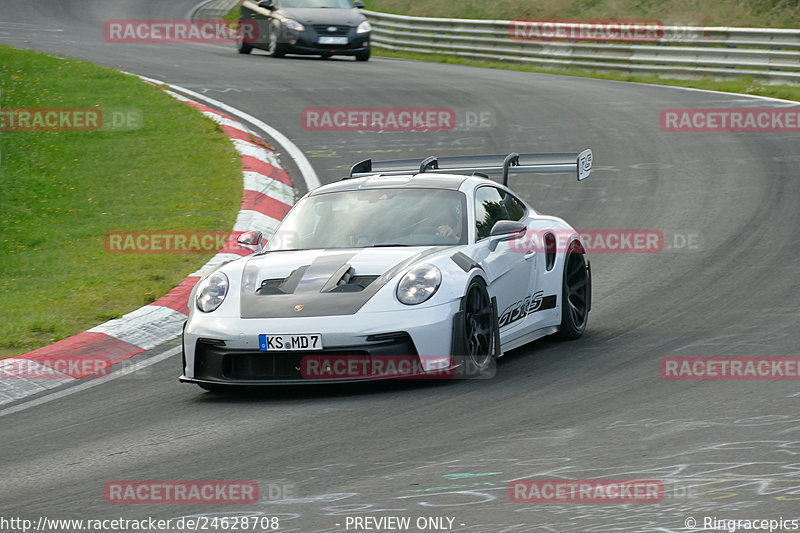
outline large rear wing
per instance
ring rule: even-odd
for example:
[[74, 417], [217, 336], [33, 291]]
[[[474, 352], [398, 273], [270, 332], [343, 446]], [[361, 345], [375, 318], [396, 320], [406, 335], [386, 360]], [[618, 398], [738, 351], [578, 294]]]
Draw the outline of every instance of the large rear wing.
[[414, 159], [374, 162], [370, 158], [352, 166], [349, 176], [344, 179], [378, 175], [389, 176], [422, 173], [432, 173], [464, 174], [468, 173], [491, 174], [503, 174], [503, 184], [507, 185], [509, 173], [576, 173], [579, 182], [590, 176], [592, 165], [592, 151], [587, 149], [579, 153], [560, 153], [489, 155], [445, 157], [441, 158], [432, 156], [422, 160]]

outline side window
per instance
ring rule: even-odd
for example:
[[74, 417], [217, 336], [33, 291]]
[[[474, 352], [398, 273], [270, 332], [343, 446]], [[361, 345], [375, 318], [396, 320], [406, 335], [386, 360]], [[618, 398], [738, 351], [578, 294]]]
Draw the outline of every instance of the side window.
[[503, 192], [496, 188], [491, 186], [483, 186], [476, 190], [475, 200], [476, 240], [480, 240], [489, 236], [491, 229], [496, 222], [500, 220], [512, 220], [503, 202]]
[[503, 195], [503, 203], [510, 218], [509, 220], [520, 221], [524, 218], [526, 209], [522, 203], [518, 199], [504, 191], [500, 191], [501, 195]]
[[476, 202], [475, 208], [476, 218], [476, 241], [488, 237], [493, 226], [498, 220], [509, 220], [520, 221], [525, 217], [526, 208], [518, 199], [502, 190], [491, 186], [484, 186], [477, 189], [475, 198]]

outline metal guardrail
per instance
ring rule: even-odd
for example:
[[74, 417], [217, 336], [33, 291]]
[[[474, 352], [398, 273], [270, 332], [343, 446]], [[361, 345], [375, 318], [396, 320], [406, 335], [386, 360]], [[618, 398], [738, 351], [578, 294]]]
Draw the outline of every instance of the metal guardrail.
[[728, 79], [748, 76], [765, 83], [800, 83], [800, 30], [780, 29], [678, 26], [660, 26], [658, 39], [633, 42], [564, 39], [534, 40], [516, 32], [516, 24], [527, 24], [523, 21], [480, 20], [413, 17], [362, 10], [373, 25], [372, 45], [392, 50], [453, 55], [478, 59], [513, 61], [545, 67], [574, 67], [590, 70], [602, 70], [640, 74], [653, 74], [671, 77], [707, 77]]
[[216, 19], [221, 18], [232, 9], [239, 4], [239, 0], [206, 0], [194, 9], [191, 18], [196, 20], [209, 19]]

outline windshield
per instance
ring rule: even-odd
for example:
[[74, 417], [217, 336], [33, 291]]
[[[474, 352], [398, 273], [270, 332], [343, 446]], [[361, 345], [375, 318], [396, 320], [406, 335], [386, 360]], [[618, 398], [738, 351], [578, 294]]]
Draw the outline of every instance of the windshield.
[[282, 223], [275, 235], [269, 241], [265, 251], [274, 251], [298, 249], [351, 248], [390, 246], [422, 246], [467, 244], [466, 199], [463, 193], [451, 190], [402, 188], [353, 190], [314, 195], [306, 198], [296, 205]]
[[286, 8], [338, 8], [351, 9], [353, 7], [349, 0], [279, 0], [277, 3], [279, 7]]

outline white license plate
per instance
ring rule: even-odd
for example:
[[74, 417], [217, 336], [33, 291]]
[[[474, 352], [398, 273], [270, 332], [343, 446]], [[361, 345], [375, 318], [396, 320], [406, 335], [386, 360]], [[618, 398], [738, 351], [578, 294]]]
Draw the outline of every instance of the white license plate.
[[259, 334], [259, 348], [263, 351], [310, 351], [322, 349], [321, 334]]
[[348, 37], [321, 36], [318, 39], [318, 44], [341, 45], [348, 44]]

